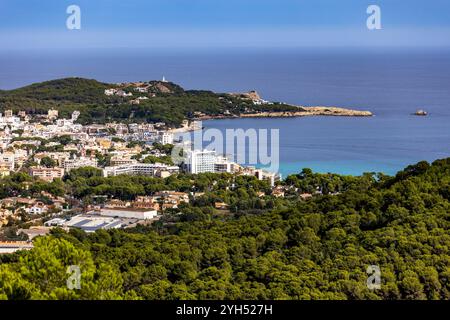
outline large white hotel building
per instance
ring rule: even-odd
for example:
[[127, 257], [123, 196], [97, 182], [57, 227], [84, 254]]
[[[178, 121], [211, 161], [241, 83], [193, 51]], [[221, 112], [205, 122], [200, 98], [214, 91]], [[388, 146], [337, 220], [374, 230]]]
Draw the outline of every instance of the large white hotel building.
[[215, 151], [205, 150], [188, 150], [185, 159], [185, 165], [186, 171], [193, 174], [204, 173], [209, 172], [214, 173], [215, 171], [216, 154]]

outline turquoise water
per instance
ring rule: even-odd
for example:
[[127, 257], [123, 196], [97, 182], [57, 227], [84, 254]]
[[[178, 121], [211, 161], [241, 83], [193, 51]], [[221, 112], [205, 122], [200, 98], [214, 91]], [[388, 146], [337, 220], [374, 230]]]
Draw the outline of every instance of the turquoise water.
[[326, 173], [330, 172], [334, 173], [338, 173], [346, 175], [359, 175], [364, 172], [374, 172], [372, 171], [381, 172], [391, 175], [395, 174], [399, 170], [404, 166], [401, 164], [388, 164], [381, 162], [377, 163], [373, 162], [369, 163], [362, 161], [353, 160], [351, 161], [337, 161], [321, 162], [321, 161], [289, 163], [282, 163], [279, 171], [284, 179], [286, 177], [290, 174], [299, 172], [303, 168], [312, 168], [316, 172]]
[[244, 130], [253, 128], [262, 129], [279, 129], [279, 171], [284, 178], [289, 174], [298, 172], [303, 168], [310, 168], [317, 172], [331, 172], [352, 175], [359, 175], [365, 172], [381, 172], [392, 175], [406, 166], [422, 160], [433, 161], [441, 158], [450, 157], [450, 139], [449, 118], [430, 115], [429, 117], [418, 117], [406, 114], [402, 116], [392, 116], [387, 114], [366, 118], [326, 117], [291, 118], [215, 120], [204, 122], [205, 129], [214, 128], [224, 132], [228, 129], [240, 128]]

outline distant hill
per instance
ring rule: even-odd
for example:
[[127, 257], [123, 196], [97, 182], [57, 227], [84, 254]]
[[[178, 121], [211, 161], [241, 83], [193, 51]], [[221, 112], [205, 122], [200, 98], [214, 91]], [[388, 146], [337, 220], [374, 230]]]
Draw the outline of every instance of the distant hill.
[[[118, 84], [103, 83], [92, 79], [74, 78], [66, 78], [38, 83], [12, 90], [0, 91], [0, 111], [11, 109], [16, 112], [22, 110], [30, 114], [41, 114], [52, 108], [59, 110], [61, 116], [65, 117], [75, 110], [79, 110], [81, 114], [78, 120], [82, 123], [103, 123], [108, 121], [139, 122], [164, 122], [171, 126], [179, 126], [183, 120], [196, 118], [200, 116], [238, 116], [244, 113], [283, 111], [298, 111], [297, 107], [277, 103], [269, 105], [256, 106], [248, 95], [236, 96], [229, 94], [220, 94], [204, 90], [185, 90], [180, 86], [172, 82], [158, 81], [135, 82]], [[105, 95], [105, 89], [118, 89], [121, 94]]]
[[79, 78], [66, 78], [64, 79], [53, 80], [40, 83], [36, 83], [28, 86], [13, 90], [0, 92], [0, 95], [7, 96], [13, 96], [41, 100], [69, 101], [77, 103], [87, 103], [104, 101], [104, 90], [110, 86], [109, 84], [99, 82], [95, 80]]

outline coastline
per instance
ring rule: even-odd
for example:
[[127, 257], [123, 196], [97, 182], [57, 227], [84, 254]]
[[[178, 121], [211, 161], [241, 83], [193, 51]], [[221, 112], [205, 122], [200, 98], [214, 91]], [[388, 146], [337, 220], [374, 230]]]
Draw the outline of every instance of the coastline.
[[202, 129], [201, 126], [198, 125], [198, 121], [202, 121], [200, 120], [191, 120], [188, 125], [187, 121], [184, 123], [183, 123], [182, 127], [171, 129], [167, 131], [173, 134], [190, 132]]
[[236, 115], [204, 115], [191, 119], [188, 125], [187, 121], [180, 127], [169, 130], [172, 134], [190, 132], [202, 129], [198, 125], [198, 121], [209, 120], [231, 119], [250, 118], [279, 118], [300, 117], [323, 116], [348, 117], [372, 117], [373, 113], [370, 111], [366, 111], [337, 107], [329, 107], [319, 106], [307, 107], [299, 106], [300, 111], [291, 111], [269, 112], [259, 112]]
[[194, 118], [193, 121], [209, 120], [218, 119], [253, 118], [276, 118], [295, 117], [318, 116], [333, 116], [356, 117], [369, 117], [373, 116], [373, 113], [369, 111], [364, 111], [344, 108], [338, 107], [330, 107], [316, 106], [314, 107], [299, 107], [303, 111], [291, 111], [269, 112], [261, 112], [244, 114], [236, 115], [206, 115]]

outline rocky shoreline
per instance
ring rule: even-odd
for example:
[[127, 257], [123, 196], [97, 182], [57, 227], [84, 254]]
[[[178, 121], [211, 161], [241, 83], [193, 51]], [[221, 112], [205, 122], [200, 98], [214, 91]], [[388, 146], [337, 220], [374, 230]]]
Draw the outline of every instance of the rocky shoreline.
[[298, 107], [302, 109], [299, 111], [292, 111], [270, 112], [263, 112], [243, 114], [237, 115], [205, 115], [194, 119], [197, 121], [203, 120], [222, 119], [245, 118], [269, 118], [292, 117], [319, 116], [334, 116], [357, 117], [369, 117], [373, 116], [373, 113], [369, 111], [365, 111], [336, 107], [326, 107], [319, 106], [315, 107]]
[[264, 112], [250, 113], [235, 115], [203, 115], [195, 118], [188, 122], [183, 123], [182, 127], [169, 130], [172, 134], [195, 131], [201, 129], [199, 125], [198, 121], [209, 120], [229, 119], [252, 118], [280, 118], [295, 117], [318, 116], [329, 116], [352, 117], [369, 117], [373, 116], [373, 113], [369, 111], [365, 111], [336, 107], [329, 107], [318, 106], [314, 107], [299, 107], [299, 111]]

